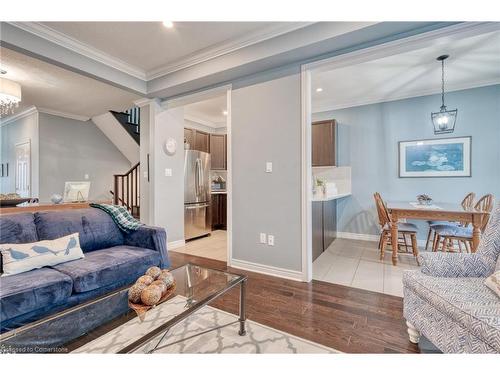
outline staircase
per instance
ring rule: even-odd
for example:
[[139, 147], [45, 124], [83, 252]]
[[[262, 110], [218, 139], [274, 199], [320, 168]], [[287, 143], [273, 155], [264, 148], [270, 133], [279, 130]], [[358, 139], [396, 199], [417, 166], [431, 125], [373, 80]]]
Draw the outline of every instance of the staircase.
[[140, 107], [133, 107], [123, 112], [111, 111], [110, 112], [118, 121], [131, 137], [135, 140], [138, 145], [140, 145]]
[[114, 191], [110, 191], [113, 196], [113, 203], [116, 205], [121, 205], [127, 208], [127, 209], [134, 217], [139, 218], [140, 214], [140, 192], [139, 183], [140, 163], [136, 163], [130, 170], [123, 174], [114, 174]]

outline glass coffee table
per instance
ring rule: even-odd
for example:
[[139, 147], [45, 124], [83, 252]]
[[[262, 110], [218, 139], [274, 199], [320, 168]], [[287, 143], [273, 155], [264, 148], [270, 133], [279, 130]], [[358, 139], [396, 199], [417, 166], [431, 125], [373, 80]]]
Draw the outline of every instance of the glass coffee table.
[[[141, 352], [152, 353], [156, 350], [223, 327], [237, 323], [239, 327], [238, 335], [245, 335], [246, 314], [245, 310], [246, 276], [238, 275], [190, 264], [171, 270], [176, 282], [175, 289], [171, 297], [147, 312], [143, 323], [138, 317], [135, 311], [128, 306], [128, 287], [113, 292], [98, 298], [4, 333], [0, 335], [0, 353], [50, 353], [83, 352], [94, 343], [107, 340], [113, 343], [106, 346], [107, 352], [120, 353]], [[217, 326], [178, 341], [163, 345], [163, 339], [167, 337], [170, 329], [233, 288], [239, 285], [239, 319], [221, 326]], [[109, 338], [117, 329], [121, 334]]]

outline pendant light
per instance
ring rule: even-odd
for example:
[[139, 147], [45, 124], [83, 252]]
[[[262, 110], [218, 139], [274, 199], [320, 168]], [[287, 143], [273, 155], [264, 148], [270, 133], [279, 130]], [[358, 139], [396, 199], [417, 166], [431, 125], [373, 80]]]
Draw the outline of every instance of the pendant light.
[[437, 61], [441, 62], [442, 73], [441, 88], [441, 98], [442, 104], [439, 112], [431, 112], [431, 118], [433, 123], [434, 129], [434, 134], [438, 135], [442, 134], [453, 133], [457, 116], [458, 109], [451, 110], [447, 110], [445, 103], [445, 85], [444, 66], [444, 62], [450, 55], [442, 55], [437, 57]]
[[[7, 115], [12, 114], [15, 108], [17, 108], [19, 103], [21, 100], [21, 86], [16, 82], [0, 77], [0, 117]], [[4, 75], [8, 72], [0, 69], [0, 74]]]

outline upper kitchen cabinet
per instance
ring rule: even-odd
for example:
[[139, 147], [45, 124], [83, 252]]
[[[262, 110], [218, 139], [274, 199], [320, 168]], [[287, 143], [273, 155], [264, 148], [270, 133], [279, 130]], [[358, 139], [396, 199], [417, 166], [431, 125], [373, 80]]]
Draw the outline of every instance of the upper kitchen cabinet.
[[195, 145], [194, 149], [200, 151], [208, 153], [210, 152], [210, 145], [209, 134], [201, 131], [196, 130], [194, 143]]
[[336, 120], [327, 120], [323, 121], [313, 122], [311, 130], [312, 140], [312, 167], [327, 166], [336, 166]]
[[211, 170], [226, 170], [227, 166], [227, 138], [225, 134], [210, 134], [210, 143], [211, 165]]

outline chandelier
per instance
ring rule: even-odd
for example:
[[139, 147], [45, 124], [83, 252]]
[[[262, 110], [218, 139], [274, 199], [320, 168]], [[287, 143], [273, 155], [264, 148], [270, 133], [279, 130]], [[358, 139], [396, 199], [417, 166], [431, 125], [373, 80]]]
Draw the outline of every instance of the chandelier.
[[[0, 116], [8, 115], [13, 113], [14, 109], [18, 107], [19, 103], [21, 100], [21, 87], [18, 83], [5, 78], [0, 77]], [[4, 70], [0, 70], [0, 74], [4, 74], [8, 73]]]
[[442, 104], [439, 112], [431, 112], [431, 118], [433, 123], [434, 129], [434, 134], [442, 134], [451, 133], [454, 131], [457, 115], [458, 109], [451, 110], [447, 110], [445, 103], [445, 85], [444, 66], [444, 62], [450, 55], [440, 55], [436, 60], [441, 62], [442, 73], [441, 78], [441, 98]]

